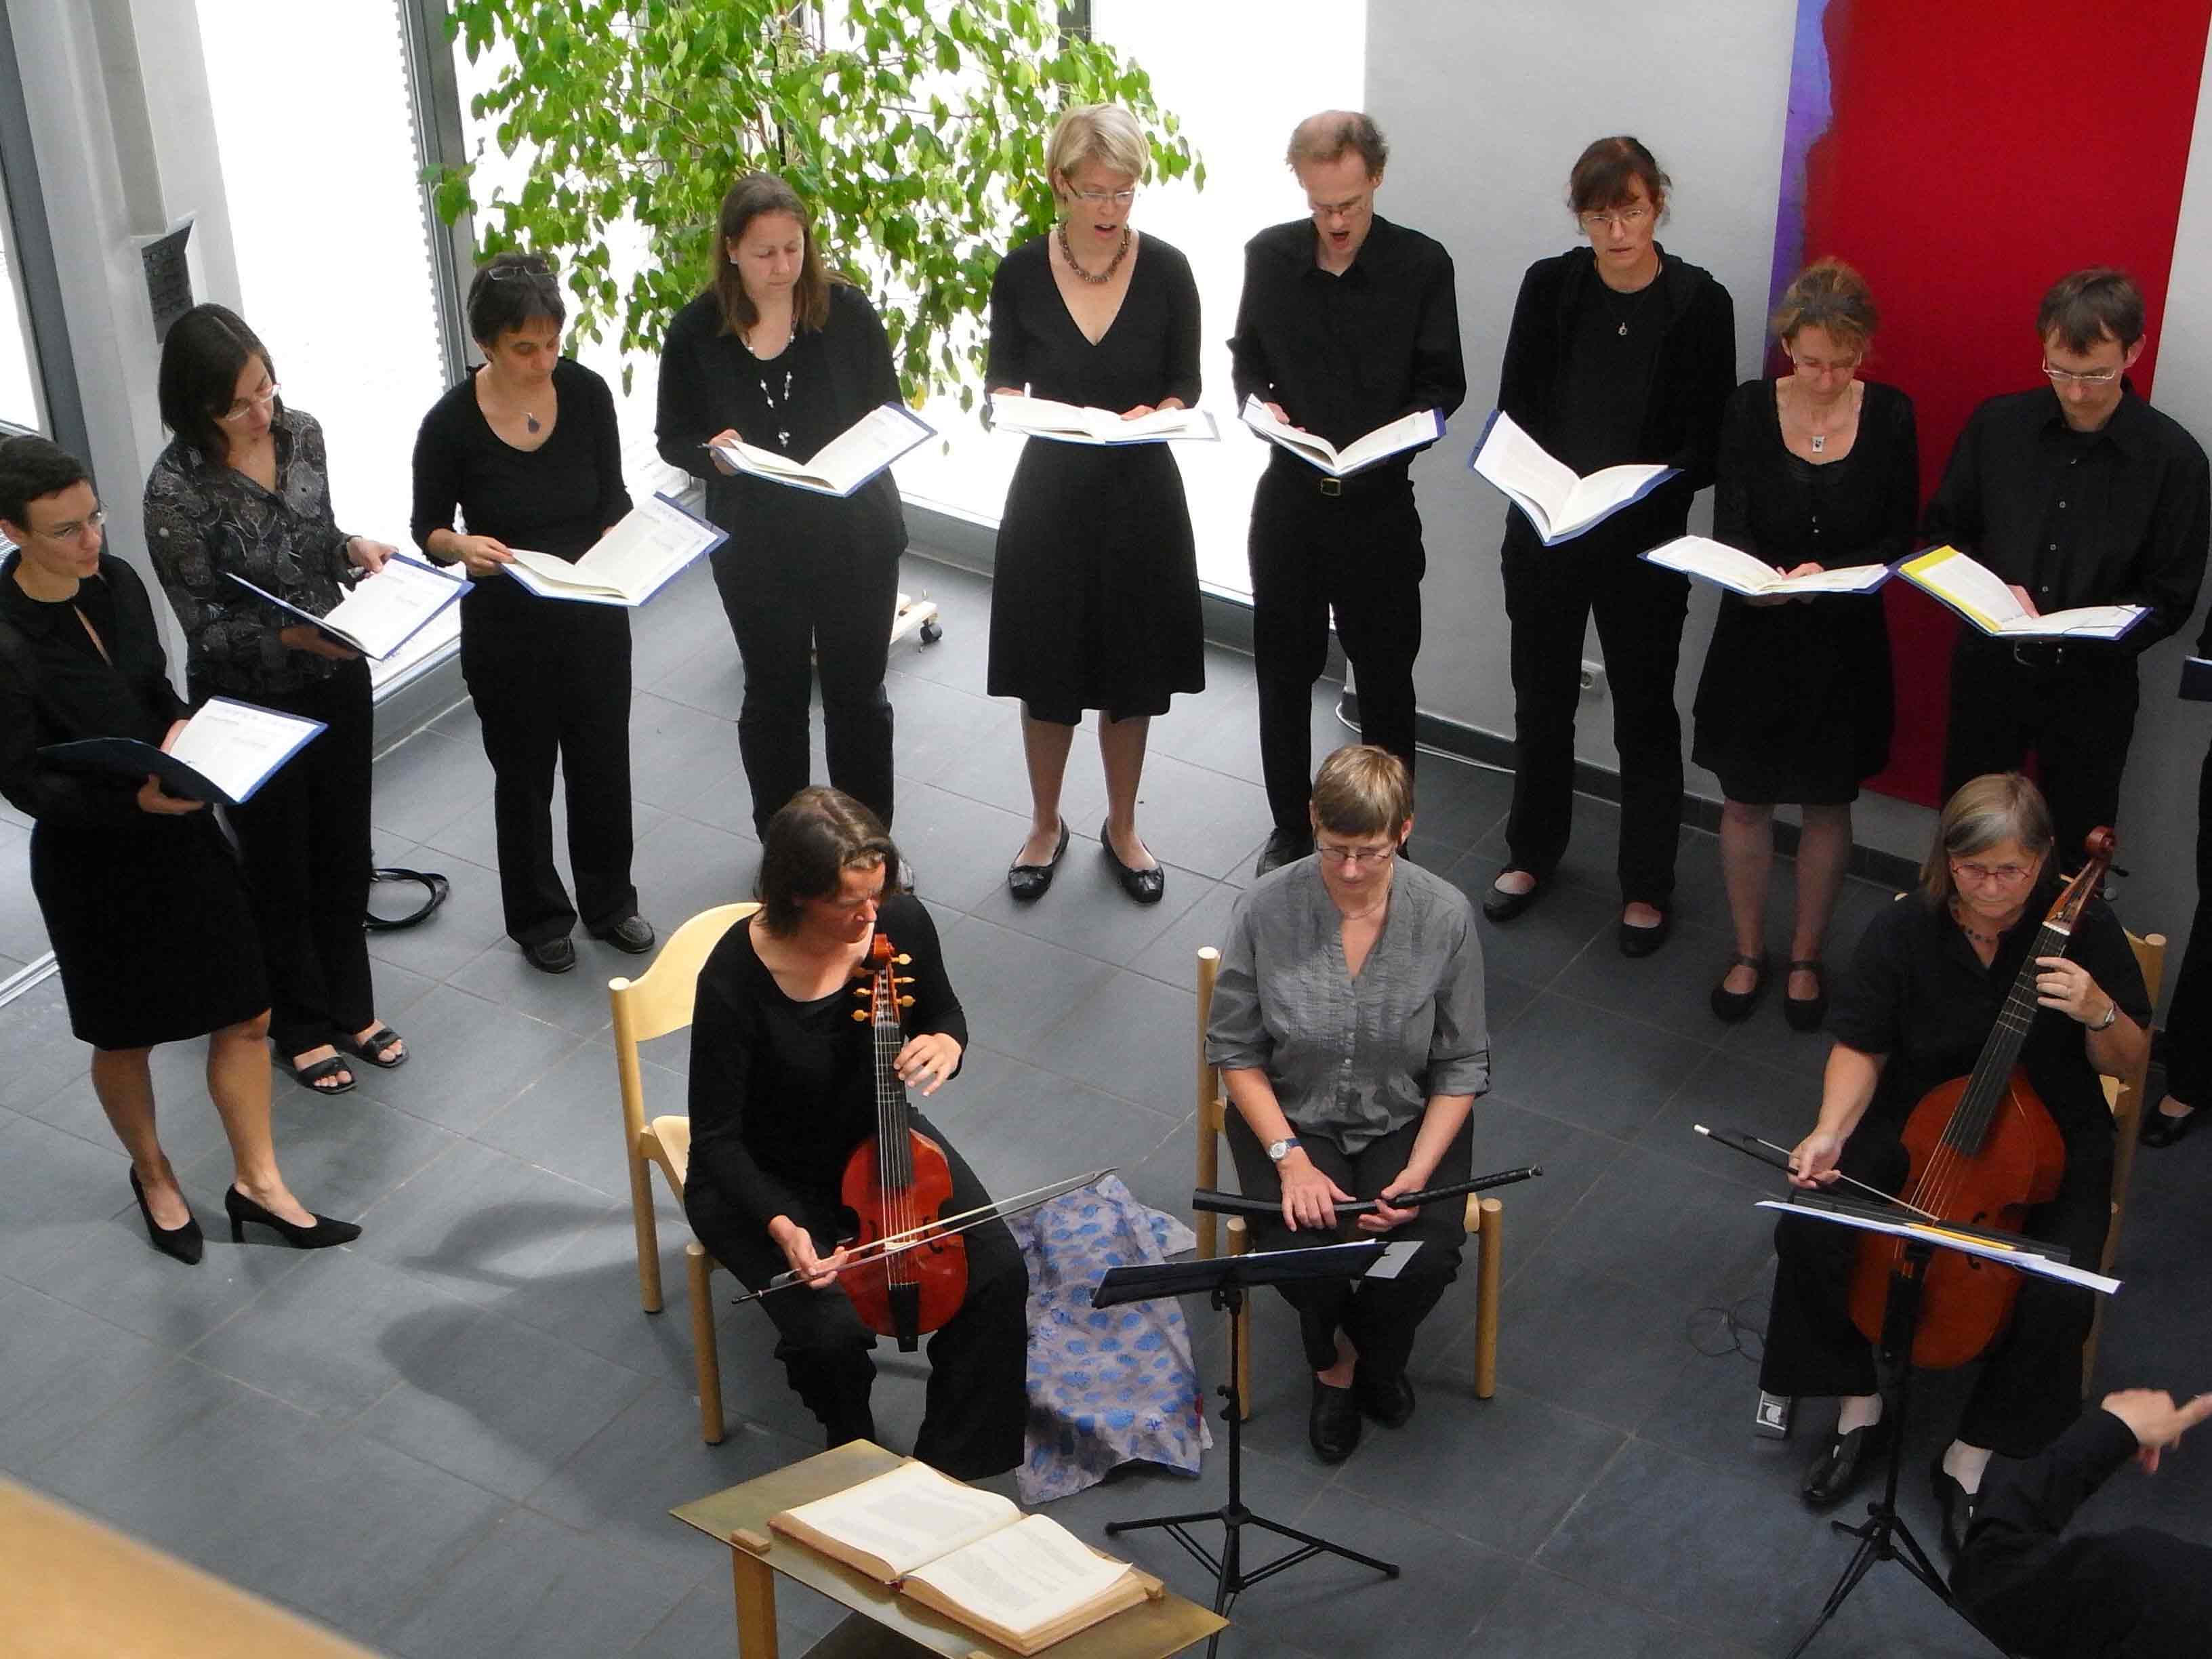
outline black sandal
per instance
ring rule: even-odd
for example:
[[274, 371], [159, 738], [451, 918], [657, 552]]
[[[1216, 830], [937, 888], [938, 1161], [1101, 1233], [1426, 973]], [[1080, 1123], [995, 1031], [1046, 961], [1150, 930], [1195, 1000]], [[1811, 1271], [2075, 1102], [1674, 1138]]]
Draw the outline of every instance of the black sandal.
[[1748, 1018], [1767, 990], [1771, 977], [1766, 956], [1738, 953], [1731, 958], [1728, 972], [1738, 966], [1752, 969], [1755, 975], [1753, 985], [1748, 992], [1736, 993], [1726, 990], [1727, 971], [1711, 993], [1710, 1004], [1714, 1016], [1725, 1024], [1738, 1024]]
[[1829, 1003], [1829, 996], [1823, 963], [1819, 959], [1798, 959], [1789, 962], [1788, 971], [1791, 974], [1807, 972], [1813, 975], [1820, 986], [1817, 994], [1810, 999], [1796, 999], [1788, 996], [1786, 984], [1782, 1005], [1786, 1021], [1791, 1029], [1802, 1032], [1817, 1031], [1823, 1024]]
[[340, 1033], [334, 1037], [334, 1045], [351, 1055], [382, 1069], [393, 1069], [405, 1063], [409, 1053], [403, 1048], [397, 1058], [387, 1060], [381, 1058], [383, 1051], [404, 1042], [399, 1035], [387, 1025], [379, 1024], [367, 1038], [357, 1040], [349, 1034]]
[[[352, 1074], [348, 1059], [343, 1054], [335, 1054], [301, 1067], [288, 1057], [282, 1062], [294, 1080], [318, 1096], [335, 1096], [351, 1091], [357, 1086], [357, 1080]], [[334, 1078], [340, 1073], [345, 1073], [345, 1081], [332, 1086], [324, 1086], [322, 1079]]]

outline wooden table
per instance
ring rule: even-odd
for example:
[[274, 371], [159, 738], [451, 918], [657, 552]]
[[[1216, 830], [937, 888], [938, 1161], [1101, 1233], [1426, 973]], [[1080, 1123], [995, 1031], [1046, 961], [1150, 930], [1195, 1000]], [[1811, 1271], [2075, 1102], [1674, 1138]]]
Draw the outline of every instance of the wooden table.
[[[857, 1613], [811, 1652], [810, 1659], [884, 1654], [939, 1655], [945, 1659], [1019, 1659], [1013, 1650], [912, 1601], [864, 1574], [768, 1528], [770, 1515], [835, 1493], [896, 1467], [905, 1460], [873, 1443], [857, 1440], [671, 1510], [672, 1515], [720, 1541], [732, 1553], [739, 1659], [779, 1659], [774, 1585], [778, 1573], [828, 1597]], [[1052, 1659], [1168, 1659], [1225, 1626], [1226, 1620], [1170, 1591], [1158, 1600], [1128, 1608], [1045, 1650]], [[732, 1539], [739, 1529], [772, 1539], [769, 1551], [759, 1556]]]

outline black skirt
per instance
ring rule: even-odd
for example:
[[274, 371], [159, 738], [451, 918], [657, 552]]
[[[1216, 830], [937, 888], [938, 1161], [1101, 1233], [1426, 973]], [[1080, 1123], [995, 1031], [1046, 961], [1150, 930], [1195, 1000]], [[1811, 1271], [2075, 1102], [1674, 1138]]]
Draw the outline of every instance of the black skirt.
[[31, 883], [47, 927], [75, 1036], [98, 1049], [135, 1049], [201, 1036], [258, 1016], [270, 1004], [255, 925], [236, 859], [209, 809], [177, 817], [143, 813], [112, 825], [62, 827], [41, 821], [33, 827], [30, 849]]
[[1862, 782], [1886, 766], [1893, 718], [1889, 645], [1881, 596], [1827, 596], [1774, 606], [1754, 606], [1731, 594], [1723, 599], [1695, 701], [1692, 759], [1717, 774], [1728, 799], [1747, 804], [1845, 805], [1856, 799]]

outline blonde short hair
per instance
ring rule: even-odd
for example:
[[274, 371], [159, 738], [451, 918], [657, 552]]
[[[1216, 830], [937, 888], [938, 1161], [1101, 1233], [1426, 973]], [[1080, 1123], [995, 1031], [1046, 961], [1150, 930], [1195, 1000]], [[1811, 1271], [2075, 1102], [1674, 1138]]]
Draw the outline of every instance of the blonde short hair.
[[1396, 838], [1414, 811], [1411, 773], [1400, 757], [1374, 744], [1352, 744], [1337, 749], [1324, 760], [1316, 775], [1311, 796], [1313, 815], [1319, 828], [1337, 835], [1361, 837], [1386, 834]]
[[1111, 171], [1141, 180], [1149, 170], [1150, 153], [1144, 132], [1133, 117], [1120, 106], [1101, 104], [1072, 107], [1064, 112], [1055, 125], [1048, 143], [1046, 159], [1048, 174], [1056, 190], [1075, 170], [1088, 162], [1095, 162]]
[[1942, 810], [1932, 845], [1921, 872], [1920, 890], [1933, 906], [1945, 907], [1957, 892], [1951, 870], [1951, 860], [1966, 859], [2012, 840], [2039, 860], [2051, 849], [2056, 836], [2047, 802], [2034, 782], [2017, 773], [1992, 773], [1972, 779], [1954, 794]]

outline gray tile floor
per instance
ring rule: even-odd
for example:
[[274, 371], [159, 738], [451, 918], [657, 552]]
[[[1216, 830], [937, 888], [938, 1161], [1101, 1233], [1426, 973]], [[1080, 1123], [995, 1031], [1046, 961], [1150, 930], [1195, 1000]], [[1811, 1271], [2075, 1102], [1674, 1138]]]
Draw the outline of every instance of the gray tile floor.
[[[698, 1442], [684, 1312], [638, 1312], [603, 981], [629, 963], [588, 940], [573, 976], [534, 975], [501, 936], [492, 863], [488, 772], [465, 706], [385, 758], [376, 794], [380, 860], [446, 870], [453, 897], [428, 927], [376, 939], [383, 1013], [411, 1038], [413, 1063], [334, 1103], [279, 1085], [280, 1147], [299, 1191], [367, 1229], [358, 1247], [312, 1258], [216, 1237], [196, 1271], [149, 1251], [52, 982], [0, 1012], [0, 1468], [379, 1648], [402, 1656], [713, 1655], [732, 1649], [721, 1554], [664, 1510], [813, 1449], [812, 1425], [785, 1390], [758, 1318], [722, 1310], [729, 1441]], [[1823, 1044], [1788, 1032], [1775, 1009], [1734, 1030], [1713, 1024], [1703, 1000], [1726, 949], [1712, 841], [1686, 837], [1681, 935], [1655, 961], [1626, 963], [1612, 945], [1613, 810], [1584, 800], [1565, 889], [1509, 931], [1485, 928], [1498, 1088], [1480, 1107], [1480, 1165], [1543, 1164], [1547, 1176], [1505, 1194], [1507, 1275], [1498, 1397], [1471, 1397], [1472, 1285], [1455, 1286], [1415, 1354], [1420, 1413], [1330, 1470], [1304, 1446], [1305, 1391], [1287, 1310], [1262, 1303], [1249, 1469], [1255, 1506], [1398, 1559], [1401, 1582], [1316, 1563], [1255, 1590], [1238, 1609], [1237, 1655], [1736, 1656], [1780, 1651], [1844, 1562], [1843, 1543], [1791, 1495], [1820, 1416], [1784, 1446], [1748, 1434], [1754, 1370], [1730, 1345], [1729, 1311], [1760, 1323], [1769, 1254], [1759, 1170], [1692, 1137], [1690, 1122], [1720, 1120], [1791, 1139], [1812, 1110]], [[988, 588], [917, 559], [908, 574], [945, 607], [945, 641], [895, 655], [902, 841], [934, 908], [975, 1030], [967, 1070], [932, 1109], [1000, 1191], [1112, 1161], [1147, 1202], [1180, 1211], [1190, 1186], [1192, 951], [1217, 936], [1265, 832], [1249, 664], [1225, 652], [1155, 733], [1143, 823], [1170, 872], [1164, 904], [1141, 911], [1122, 898], [1090, 838], [1103, 799], [1092, 753], [1079, 748], [1068, 792], [1078, 843], [1048, 900], [1017, 912], [1001, 886], [1024, 802], [1013, 710], [981, 696]], [[748, 891], [757, 859], [732, 723], [742, 679], [710, 587], [695, 579], [641, 615], [635, 721], [639, 889], [660, 926]], [[2212, 1210], [2203, 1202], [2205, 1142], [2144, 1157], [2100, 1379], [2203, 1387]], [[1476, 892], [1497, 866], [1506, 779], [1434, 759], [1422, 765], [1418, 855]], [[1817, 1654], [1966, 1656], [1987, 1650], [1891, 1568], [1860, 1592]], [[214, 1214], [228, 1161], [189, 1048], [157, 1056], [168, 1147], [204, 1216]], [[2124, 1473], [2093, 1512], [2106, 1525], [2147, 1519], [2204, 1538], [2212, 1454], [2196, 1448], [2151, 1481]], [[1219, 1456], [1200, 1482], [1133, 1474], [1055, 1507], [1086, 1535], [1110, 1519], [1218, 1500]], [[921, 1398], [916, 1364], [889, 1357], [878, 1398], [887, 1438], [910, 1437]], [[653, 1045], [647, 1081], [657, 1102], [680, 1103], [688, 1050], [680, 1036]], [[1183, 1589], [1200, 1588], [1181, 1553], [1155, 1538], [1139, 1553]], [[829, 1625], [826, 1602], [785, 1607], [791, 1650]], [[1848, 938], [1886, 895], [1854, 887], [1838, 928]], [[1314, 702], [1317, 744], [1340, 741], [1326, 687]], [[1932, 1520], [1918, 1480], [1908, 1510]]]

